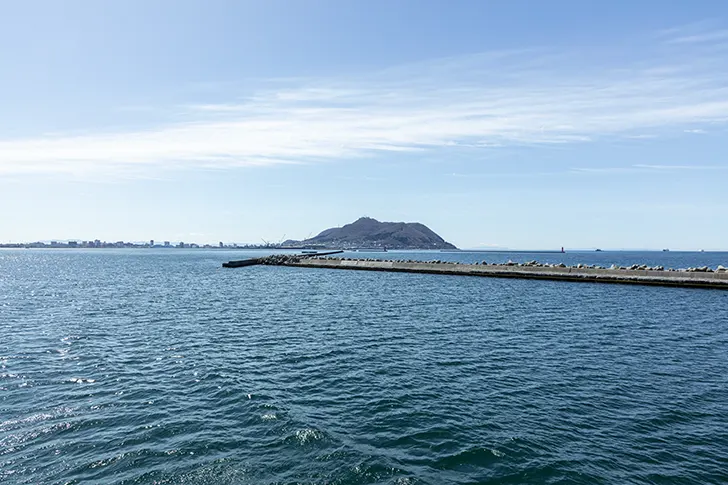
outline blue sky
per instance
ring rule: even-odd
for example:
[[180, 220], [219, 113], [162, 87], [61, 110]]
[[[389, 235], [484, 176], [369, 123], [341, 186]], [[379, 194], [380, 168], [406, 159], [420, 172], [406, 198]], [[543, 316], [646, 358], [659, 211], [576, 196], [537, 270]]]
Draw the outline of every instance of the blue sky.
[[0, 14], [0, 242], [57, 238], [250, 242], [304, 237], [366, 215], [382, 220], [421, 221], [459, 247], [728, 249], [728, 19], [728, 2], [438, 1], [129, 1], [3, 2]]

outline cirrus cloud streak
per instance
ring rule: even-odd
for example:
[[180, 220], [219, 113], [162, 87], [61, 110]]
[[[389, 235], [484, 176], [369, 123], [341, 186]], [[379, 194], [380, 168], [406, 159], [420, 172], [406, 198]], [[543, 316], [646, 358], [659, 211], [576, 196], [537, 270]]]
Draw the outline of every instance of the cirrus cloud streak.
[[173, 122], [153, 129], [74, 136], [59, 135], [0, 141], [0, 173], [38, 173], [105, 174], [197, 168], [227, 168], [297, 163], [325, 163], [395, 152], [417, 152], [436, 148], [447, 149], [494, 150], [507, 146], [583, 143], [612, 136], [650, 138], [666, 131], [699, 133], [706, 124], [728, 122], [728, 66], [721, 60], [701, 58], [676, 50], [673, 56], [650, 62], [649, 48], [642, 57], [634, 57], [616, 66], [579, 65], [571, 54], [542, 51], [492, 53], [431, 61], [369, 74], [358, 79], [346, 78], [290, 81], [286, 87], [276, 90], [264, 87], [243, 102], [219, 104], [191, 104], [183, 108], [186, 122]]

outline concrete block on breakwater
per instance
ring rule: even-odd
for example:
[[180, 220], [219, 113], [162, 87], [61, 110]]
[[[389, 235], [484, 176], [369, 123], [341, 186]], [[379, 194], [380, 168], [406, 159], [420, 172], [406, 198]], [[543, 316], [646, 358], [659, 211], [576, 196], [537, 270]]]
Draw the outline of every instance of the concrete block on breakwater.
[[244, 260], [234, 260], [223, 263], [221, 267], [228, 268], [234, 268], [258, 265], [263, 265], [282, 266], [297, 261], [302, 258], [320, 257], [335, 254], [343, 253], [343, 250], [329, 250], [331, 251], [320, 252], [309, 254], [276, 254], [264, 257], [246, 259]]
[[556, 280], [582, 282], [616, 283], [684, 287], [728, 289], [728, 272], [720, 271], [699, 271], [654, 269], [641, 266], [636, 269], [588, 267], [584, 265], [571, 266], [559, 265], [542, 265], [509, 263], [505, 264], [469, 264], [438, 262], [345, 259], [337, 258], [304, 258], [285, 263], [289, 266], [312, 268], [341, 269], [435, 274]]
[[274, 255], [253, 260], [224, 263], [223, 267], [233, 267], [253, 265], [264, 265], [287, 266], [310, 268], [359, 270], [490, 277], [537, 279], [586, 282], [633, 284], [682, 287], [728, 289], [728, 271], [721, 266], [714, 270], [706, 267], [692, 268], [681, 270], [665, 269], [660, 266], [633, 265], [629, 267], [613, 266], [609, 268], [579, 264], [574, 266], [567, 266], [563, 264], [542, 264], [537, 262], [493, 264], [482, 263], [468, 264], [436, 260], [431, 261], [331, 258], [320, 255]]

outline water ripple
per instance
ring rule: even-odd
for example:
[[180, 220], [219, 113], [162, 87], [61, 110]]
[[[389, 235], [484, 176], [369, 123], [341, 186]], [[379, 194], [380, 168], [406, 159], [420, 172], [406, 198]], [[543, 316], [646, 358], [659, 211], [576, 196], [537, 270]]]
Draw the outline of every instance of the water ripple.
[[[659, 288], [264, 267], [221, 272], [218, 253], [170, 251], [10, 251], [0, 254], [0, 479], [3, 484], [272, 484], [609, 483], [728, 483], [728, 307], [725, 292]], [[669, 266], [681, 266], [678, 253], [644, 256], [671, 259]], [[446, 255], [466, 260], [473, 255]]]

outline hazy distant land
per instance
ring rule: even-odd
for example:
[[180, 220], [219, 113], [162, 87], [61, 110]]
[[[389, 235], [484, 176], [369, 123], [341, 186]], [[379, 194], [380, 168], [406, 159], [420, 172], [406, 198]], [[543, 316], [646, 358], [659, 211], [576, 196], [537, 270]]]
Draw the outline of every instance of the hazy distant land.
[[215, 245], [190, 242], [177, 242], [148, 240], [148, 242], [130, 242], [122, 241], [110, 242], [98, 240], [53, 240], [24, 243], [14, 243], [0, 244], [0, 248], [196, 248], [219, 249], [294, 249], [317, 248], [356, 249], [400, 249], [421, 250], [458, 249], [452, 245], [422, 223], [392, 222], [381, 222], [365, 216], [352, 223], [340, 227], [326, 229], [314, 237], [300, 241], [292, 240], [277, 243], [265, 242], [261, 244], [233, 244], [220, 242]]

